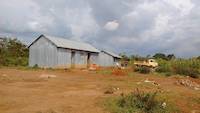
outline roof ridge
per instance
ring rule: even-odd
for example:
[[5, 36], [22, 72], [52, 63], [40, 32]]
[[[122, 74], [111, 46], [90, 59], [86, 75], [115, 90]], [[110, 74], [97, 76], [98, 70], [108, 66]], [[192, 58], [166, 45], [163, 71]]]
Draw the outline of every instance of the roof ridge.
[[101, 52], [96, 48], [91, 45], [91, 44], [84, 42], [72, 40], [61, 37], [57, 37], [43, 34], [42, 36], [46, 37], [48, 39], [54, 43], [55, 43], [56, 46], [66, 48], [70, 48], [80, 50], [95, 52]]

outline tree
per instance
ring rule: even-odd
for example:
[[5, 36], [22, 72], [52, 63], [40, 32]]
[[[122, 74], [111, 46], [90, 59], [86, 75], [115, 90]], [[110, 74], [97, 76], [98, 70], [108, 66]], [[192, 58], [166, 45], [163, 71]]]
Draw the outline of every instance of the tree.
[[197, 59], [200, 60], [200, 56], [198, 56]]
[[127, 53], [121, 53], [118, 55], [122, 57], [122, 60], [126, 60], [125, 61], [129, 60], [129, 57], [125, 54]]
[[156, 53], [153, 57], [153, 58], [158, 59], [162, 59], [167, 60], [167, 58], [165, 54], [161, 53]]
[[4, 39], [0, 41], [0, 65], [9, 66], [9, 65], [13, 65], [17, 66], [18, 65], [22, 65], [24, 66], [28, 64], [28, 49], [25, 44], [24, 44], [18, 40], [17, 39], [5, 38]]
[[174, 54], [169, 54], [167, 57], [168, 60], [171, 60], [176, 58]]

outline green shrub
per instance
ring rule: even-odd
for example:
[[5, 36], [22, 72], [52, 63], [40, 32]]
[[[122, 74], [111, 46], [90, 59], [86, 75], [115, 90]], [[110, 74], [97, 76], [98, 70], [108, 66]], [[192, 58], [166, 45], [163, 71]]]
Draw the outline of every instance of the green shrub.
[[171, 70], [171, 68], [170, 61], [162, 60], [161, 59], [159, 60], [158, 61], [159, 66], [157, 67], [156, 72], [165, 73], [166, 72], [170, 72]]
[[169, 113], [173, 112], [172, 106], [168, 105], [168, 103], [165, 107], [164, 104], [163, 106], [164, 100], [159, 99], [157, 95], [157, 92], [149, 93], [145, 93], [138, 90], [136, 90], [136, 91], [130, 94], [126, 95], [121, 95], [120, 97], [110, 100], [108, 100], [106, 106], [108, 110], [114, 113]]
[[140, 66], [135, 68], [135, 72], [138, 72], [143, 74], [147, 74], [151, 72], [151, 69], [148, 67], [144, 66]]

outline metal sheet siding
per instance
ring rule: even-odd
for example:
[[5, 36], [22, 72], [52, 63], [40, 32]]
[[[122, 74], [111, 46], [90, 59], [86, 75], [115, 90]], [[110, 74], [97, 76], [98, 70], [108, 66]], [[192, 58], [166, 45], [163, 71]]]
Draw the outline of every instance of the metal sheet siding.
[[79, 51], [75, 51], [75, 67], [78, 68], [86, 68], [87, 66], [87, 52]]
[[45, 35], [44, 36], [50, 40], [58, 47], [71, 49], [78, 50], [93, 52], [100, 52], [100, 51], [91, 45], [87, 43], [75, 41], [70, 40], [62, 38], [56, 37]]
[[113, 66], [114, 66], [114, 58], [110, 55], [107, 54], [103, 52], [100, 52], [99, 55], [99, 65], [102, 66], [106, 66], [104, 67], [108, 66], [106, 67]]
[[42, 37], [32, 45], [31, 46], [29, 49], [30, 50], [29, 55], [29, 66], [33, 66], [37, 64], [40, 67], [55, 67], [57, 64], [57, 47], [55, 45], [45, 38]]
[[[41, 37], [33, 43], [29, 48], [29, 66], [31, 66], [31, 67], [37, 64], [40, 67], [45, 67], [50, 68], [48, 67], [57, 68], [70, 68], [72, 65], [72, 51], [76, 52], [74, 54], [73, 60], [74, 59], [75, 68], [87, 68], [88, 58], [88, 51], [81, 51], [72, 49], [64, 48], [60, 48], [55, 45], [52, 41], [45, 37]], [[104, 52], [97, 53], [93, 52], [89, 52], [90, 54], [90, 64], [97, 64], [101, 66], [114, 66], [115, 62], [114, 61], [114, 57]]]
[[70, 49], [58, 48], [58, 60], [57, 67], [64, 68], [70, 68], [71, 66], [71, 50]]
[[99, 53], [90, 53], [90, 64], [98, 64], [99, 62], [98, 61], [98, 57]]

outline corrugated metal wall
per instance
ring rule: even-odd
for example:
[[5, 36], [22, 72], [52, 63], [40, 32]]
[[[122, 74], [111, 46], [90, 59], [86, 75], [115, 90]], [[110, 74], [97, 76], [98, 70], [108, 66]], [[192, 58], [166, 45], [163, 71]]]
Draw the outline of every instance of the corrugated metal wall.
[[29, 52], [30, 50], [29, 55], [29, 66], [33, 66], [37, 64], [40, 67], [53, 67], [57, 65], [57, 47], [52, 43], [46, 39], [42, 37], [37, 41], [31, 46], [30, 45]]
[[108, 66], [106, 67], [110, 66], [114, 66], [114, 58], [111, 56], [103, 52], [100, 52], [99, 55], [99, 65], [102, 66]]
[[71, 50], [62, 48], [58, 48], [58, 58], [57, 67], [62, 68], [70, 68], [71, 66]]
[[[69, 68], [73, 65], [71, 65], [72, 61], [72, 50], [68, 49], [61, 48], [57, 48], [54, 44], [47, 39], [43, 37], [42, 37], [29, 47], [29, 66], [31, 66], [31, 67], [37, 64], [40, 67], [45, 67], [50, 68], [48, 67], [57, 68]], [[74, 60], [75, 58], [75, 68], [86, 68], [87, 66], [88, 52], [82, 51], [73, 50], [75, 53]], [[98, 64], [98, 53], [90, 53], [90, 64]]]
[[79, 51], [75, 51], [75, 68], [87, 68], [87, 52]]
[[99, 64], [99, 62], [98, 59], [99, 61], [98, 57], [99, 53], [90, 53], [90, 64]]

